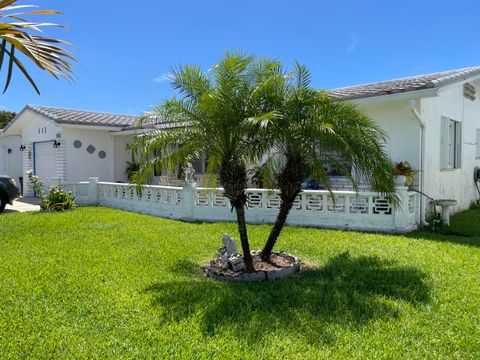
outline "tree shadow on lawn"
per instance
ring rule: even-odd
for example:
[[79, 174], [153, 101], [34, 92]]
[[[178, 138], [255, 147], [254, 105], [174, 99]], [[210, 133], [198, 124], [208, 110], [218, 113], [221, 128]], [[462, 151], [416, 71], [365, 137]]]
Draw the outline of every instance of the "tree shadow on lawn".
[[436, 241], [475, 247], [480, 247], [480, 208], [474, 208], [455, 214], [450, 220], [450, 226], [445, 226], [437, 225], [435, 231], [428, 228], [423, 228], [413, 232], [402, 235], [408, 238], [421, 239]]
[[434, 231], [427, 229], [421, 229], [417, 231], [410, 233], [398, 235], [408, 238], [419, 240], [429, 240], [438, 242], [442, 242], [473, 247], [480, 247], [480, 234], [473, 234], [468, 232], [455, 229], [442, 228], [441, 230]]
[[401, 314], [399, 301], [416, 306], [428, 303], [431, 297], [430, 277], [413, 267], [398, 266], [394, 261], [380, 259], [376, 256], [352, 258], [348, 252], [334, 257], [322, 268], [307, 270], [289, 278], [275, 281], [258, 283], [236, 283], [222, 282], [194, 277], [189, 280], [156, 283], [147, 288], [145, 292], [153, 294], [152, 305], [159, 308], [162, 322], [179, 321], [192, 317], [199, 317], [202, 331], [208, 336], [214, 336], [226, 330], [233, 331], [236, 335], [250, 342], [258, 342], [265, 334], [281, 330], [296, 334], [313, 343], [330, 343], [335, 340], [334, 327], [339, 325], [350, 328], [358, 328], [375, 319], [398, 318]]

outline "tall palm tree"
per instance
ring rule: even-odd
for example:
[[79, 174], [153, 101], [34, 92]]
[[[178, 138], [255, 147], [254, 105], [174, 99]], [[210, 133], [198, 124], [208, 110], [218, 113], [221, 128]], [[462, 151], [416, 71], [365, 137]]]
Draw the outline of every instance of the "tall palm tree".
[[70, 46], [70, 44], [64, 41], [39, 35], [34, 35], [35, 32], [41, 32], [42, 28], [52, 26], [64, 28], [64, 26], [46, 22], [34, 22], [24, 19], [24, 16], [37, 15], [49, 15], [61, 14], [60, 12], [52, 10], [34, 10], [35, 6], [31, 5], [16, 5], [17, 0], [2, 0], [0, 3], [0, 71], [6, 57], [8, 58], [7, 75], [3, 93], [9, 88], [14, 66], [20, 70], [33, 87], [38, 94], [40, 94], [39, 89], [24, 65], [19, 58], [17, 51], [21, 52], [39, 68], [47, 72], [57, 79], [62, 77], [72, 81], [72, 64], [75, 60], [71, 53], [61, 46]]
[[326, 164], [333, 164], [335, 168], [339, 169], [351, 180], [356, 191], [358, 191], [358, 178], [371, 183], [373, 189], [380, 192], [394, 200], [394, 185], [391, 162], [382, 145], [386, 135], [371, 120], [351, 103], [334, 99], [327, 93], [311, 88], [311, 75], [304, 65], [295, 64], [295, 71], [288, 76], [277, 77], [277, 95], [273, 99], [272, 107], [278, 109], [281, 115], [263, 127], [264, 137], [270, 139], [274, 148], [285, 158], [285, 162], [278, 175], [277, 182], [280, 189], [281, 204], [277, 218], [262, 252], [262, 259], [268, 261], [274, 246], [285, 224], [287, 218], [296, 198], [302, 190], [302, 183], [308, 174], [321, 181], [331, 192], [331, 185], [327, 175]]
[[175, 97], [146, 113], [140, 120], [141, 126], [149, 125], [155, 128], [132, 140], [130, 148], [137, 153], [137, 160], [140, 165], [136, 180], [138, 184], [149, 181], [154, 173], [166, 168], [172, 169], [177, 165], [199, 157], [203, 154], [208, 158], [207, 173], [217, 175], [227, 197], [236, 213], [240, 238], [247, 272], [254, 271], [248, 239], [245, 216], [247, 179], [246, 164], [262, 155], [266, 150], [258, 140], [258, 128], [262, 122], [275, 117], [275, 111], [264, 111], [266, 102], [264, 98], [268, 92], [270, 76], [279, 65], [274, 61], [266, 60], [256, 61], [254, 57], [239, 53], [227, 53], [219, 62], [207, 72], [203, 72], [198, 66], [185, 66], [174, 70], [171, 75], [171, 84], [180, 94], [180, 98]]

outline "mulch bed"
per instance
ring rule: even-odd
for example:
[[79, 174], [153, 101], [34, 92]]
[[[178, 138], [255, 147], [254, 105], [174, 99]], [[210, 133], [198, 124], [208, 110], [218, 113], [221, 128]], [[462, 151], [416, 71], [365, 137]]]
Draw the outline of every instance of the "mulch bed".
[[[298, 271], [299, 267], [299, 262], [294, 256], [284, 253], [272, 252], [269, 262], [263, 261], [260, 256], [259, 252], [252, 252], [253, 264], [256, 273], [278, 273], [283, 269], [294, 269], [291, 273]], [[230, 268], [226, 269], [222, 269], [220, 259], [215, 259], [210, 262], [206, 269], [207, 276], [209, 276], [213, 273], [216, 277], [225, 277], [225, 281], [229, 278], [239, 278], [239, 276], [244, 276], [248, 278], [249, 274], [244, 271], [235, 272]], [[265, 279], [269, 276], [267, 275]]]

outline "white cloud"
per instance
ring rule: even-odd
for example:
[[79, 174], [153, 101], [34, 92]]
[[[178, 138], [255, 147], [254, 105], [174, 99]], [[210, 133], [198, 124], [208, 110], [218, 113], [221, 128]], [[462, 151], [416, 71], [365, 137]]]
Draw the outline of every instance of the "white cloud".
[[359, 40], [356, 34], [354, 32], [351, 36], [351, 40], [349, 45], [346, 49], [346, 54], [349, 55], [353, 53], [357, 48], [359, 43]]
[[170, 74], [166, 73], [164, 73], [154, 78], [153, 81], [157, 83], [161, 83], [170, 80]]

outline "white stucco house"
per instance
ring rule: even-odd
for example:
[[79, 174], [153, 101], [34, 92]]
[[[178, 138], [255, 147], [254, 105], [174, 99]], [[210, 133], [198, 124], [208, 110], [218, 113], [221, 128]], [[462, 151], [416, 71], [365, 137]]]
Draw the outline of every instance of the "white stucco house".
[[5, 134], [4, 130], [0, 130], [0, 174], [7, 174], [15, 178], [18, 183], [20, 177], [22, 177], [22, 154], [20, 150], [21, 143], [21, 136], [17, 135], [10, 136]]
[[[477, 95], [480, 85], [480, 66], [461, 69], [338, 89], [332, 91], [333, 95], [354, 102], [370, 116], [377, 124], [385, 130], [389, 138], [386, 145], [394, 162], [407, 161], [419, 171], [416, 189], [435, 199], [455, 199], [457, 203], [452, 212], [456, 212], [468, 208], [471, 203], [480, 199], [474, 179], [474, 168], [480, 165], [480, 100]], [[428, 199], [422, 195], [420, 205], [421, 217], [425, 216]]]
[[[0, 148], [7, 148], [12, 151], [6, 155], [8, 167], [3, 167], [8, 174], [17, 178], [30, 169], [46, 183], [51, 179], [73, 182], [84, 180], [92, 176], [96, 176], [102, 181], [126, 181], [126, 162], [131, 160], [131, 154], [124, 148], [135, 132], [131, 128], [137, 119], [133, 116], [112, 114], [38, 106], [27, 105], [10, 123], [4, 130], [0, 142]], [[28, 185], [28, 180], [24, 177], [24, 195], [32, 195], [33, 191]]]
[[[333, 96], [354, 102], [385, 130], [389, 138], [386, 145], [393, 161], [408, 161], [412, 166], [420, 171], [413, 187], [435, 199], [454, 199], [458, 201], [454, 211], [465, 209], [479, 197], [473, 175], [475, 167], [480, 165], [480, 101], [475, 94], [480, 87], [480, 66], [331, 90]], [[65, 182], [83, 181], [93, 176], [98, 177], [100, 181], [117, 182], [126, 182], [126, 162], [132, 158], [125, 146], [139, 130], [134, 128], [136, 118], [131, 116], [27, 105], [0, 134], [0, 172], [6, 172], [16, 177], [31, 169], [47, 183], [49, 178], [56, 178]], [[425, 216], [428, 199], [422, 196], [418, 205], [419, 219]], [[32, 191], [25, 180], [24, 194], [31, 195]]]

